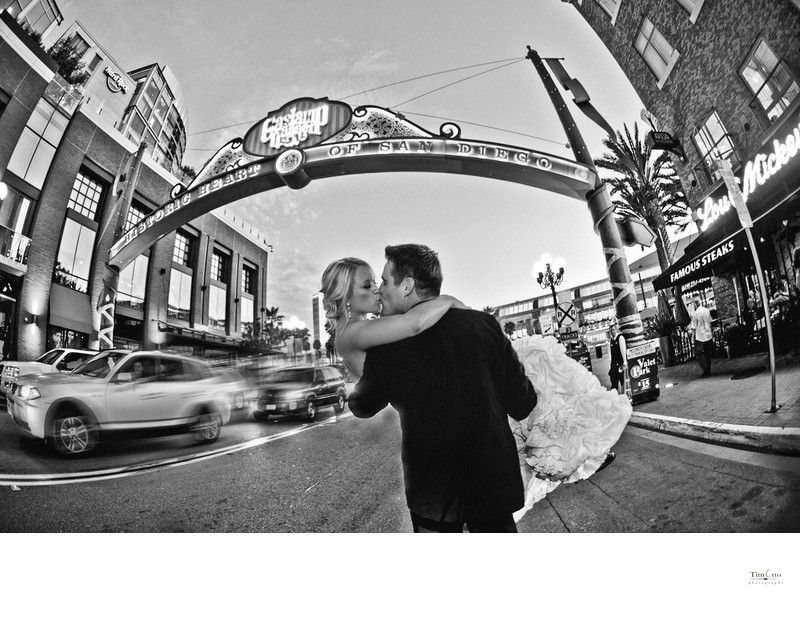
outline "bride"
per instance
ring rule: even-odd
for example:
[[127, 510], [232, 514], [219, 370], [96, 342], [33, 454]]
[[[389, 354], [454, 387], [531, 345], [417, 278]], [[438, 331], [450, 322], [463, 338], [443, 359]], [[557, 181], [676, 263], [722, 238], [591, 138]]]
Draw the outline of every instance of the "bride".
[[[565, 348], [552, 337], [534, 336], [515, 342], [519, 358], [537, 394], [538, 401], [530, 416], [519, 422], [509, 418], [510, 427], [516, 438], [525, 491], [525, 506], [513, 515], [516, 522], [537, 502], [562, 483], [570, 483], [587, 478], [615, 459], [611, 447], [619, 438], [633, 411], [627, 396], [606, 390], [594, 375], [566, 355]], [[398, 341], [419, 334], [434, 325], [451, 308], [467, 308], [462, 302], [450, 296], [442, 295], [417, 305], [404, 314], [380, 317], [381, 298], [374, 272], [364, 260], [348, 257], [333, 262], [323, 271], [321, 288], [326, 315], [336, 332], [335, 345], [349, 372], [357, 379], [362, 375], [365, 356], [369, 348]]]
[[609, 464], [616, 457], [610, 449], [620, 437], [632, 414], [630, 399], [614, 390], [607, 390], [591, 372], [567, 355], [564, 346], [553, 337], [535, 335], [514, 342], [520, 360], [537, 393], [538, 401], [530, 416], [520, 422], [510, 419], [509, 423], [516, 439], [526, 491], [524, 508], [514, 514], [516, 522], [535, 504], [562, 483], [572, 483], [589, 477]]

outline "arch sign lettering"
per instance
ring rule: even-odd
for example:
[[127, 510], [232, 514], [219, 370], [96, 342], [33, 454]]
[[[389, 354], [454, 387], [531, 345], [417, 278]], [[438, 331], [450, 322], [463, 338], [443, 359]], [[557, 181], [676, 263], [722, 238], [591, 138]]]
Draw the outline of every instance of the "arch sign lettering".
[[121, 270], [159, 239], [191, 220], [211, 210], [252, 195], [285, 186], [299, 190], [313, 180], [345, 175], [378, 172], [436, 172], [487, 177], [540, 188], [583, 201], [597, 185], [597, 175], [585, 165], [556, 156], [522, 147], [465, 139], [456, 123], [444, 123], [435, 135], [395, 112], [376, 106], [360, 106], [353, 110], [345, 102], [303, 98], [289, 102], [254, 125], [243, 137], [232, 140], [214, 155], [188, 187], [176, 186], [169, 201], [122, 235], [110, 250], [109, 264]]

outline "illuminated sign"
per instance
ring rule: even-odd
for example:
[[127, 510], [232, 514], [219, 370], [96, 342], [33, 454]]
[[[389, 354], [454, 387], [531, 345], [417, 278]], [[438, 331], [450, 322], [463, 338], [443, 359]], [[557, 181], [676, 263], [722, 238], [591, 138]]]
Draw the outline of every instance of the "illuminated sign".
[[[766, 154], [760, 153], [743, 167], [743, 181], [737, 176], [736, 181], [742, 188], [742, 195], [745, 200], [757, 189], [765, 184], [768, 179], [776, 174], [800, 153], [800, 123], [790, 130], [783, 141], [773, 140], [771, 153]], [[733, 202], [728, 193], [720, 199], [707, 198], [702, 206], [697, 209], [697, 216], [700, 222], [699, 229], [704, 231], [732, 207]]]
[[734, 248], [734, 242], [731, 239], [706, 253], [701, 257], [695, 260], [678, 270], [672, 273], [670, 277], [672, 284], [676, 284], [679, 280], [708, 266], [715, 261], [733, 252]]
[[107, 87], [113, 92], [117, 93], [121, 91], [127, 94], [129, 91], [130, 87], [124, 82], [120, 73], [107, 66], [104, 71], [104, 73], [107, 77]]
[[350, 125], [352, 114], [350, 107], [345, 103], [323, 99], [311, 99], [303, 98], [288, 103], [259, 122], [248, 131], [244, 138], [243, 151], [254, 156], [273, 156], [289, 148], [300, 148], [315, 145], [339, 133]]

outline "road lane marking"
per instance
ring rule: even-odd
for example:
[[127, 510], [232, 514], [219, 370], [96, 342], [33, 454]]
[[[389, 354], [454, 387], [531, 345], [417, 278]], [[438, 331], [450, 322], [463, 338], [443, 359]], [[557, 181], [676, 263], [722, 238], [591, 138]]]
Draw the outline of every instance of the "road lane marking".
[[303, 425], [293, 429], [211, 451], [207, 451], [180, 457], [116, 468], [59, 474], [0, 474], [0, 486], [18, 487], [35, 486], [46, 486], [105, 480], [130, 476], [153, 471], [167, 467], [176, 467], [210, 459], [259, 446], [315, 428], [335, 423], [340, 414], [322, 421]]

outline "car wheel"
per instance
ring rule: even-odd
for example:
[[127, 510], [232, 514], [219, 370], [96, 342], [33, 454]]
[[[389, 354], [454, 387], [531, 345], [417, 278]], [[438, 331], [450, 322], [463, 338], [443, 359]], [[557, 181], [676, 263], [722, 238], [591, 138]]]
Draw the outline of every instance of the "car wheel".
[[53, 421], [52, 430], [52, 441], [55, 448], [60, 454], [67, 456], [79, 455], [89, 451], [95, 447], [97, 440], [94, 422], [88, 417], [76, 411], [72, 414], [59, 416]]
[[306, 409], [304, 419], [303, 421], [308, 422], [312, 422], [316, 419], [317, 411], [317, 407], [311, 399], [306, 402]]
[[345, 409], [346, 403], [344, 391], [340, 391], [337, 395], [336, 404], [335, 402], [334, 409], [337, 414], [342, 413]]
[[218, 412], [208, 409], [204, 409], [198, 414], [198, 418], [191, 430], [196, 440], [203, 443], [211, 443], [219, 439], [221, 431], [221, 422]]

